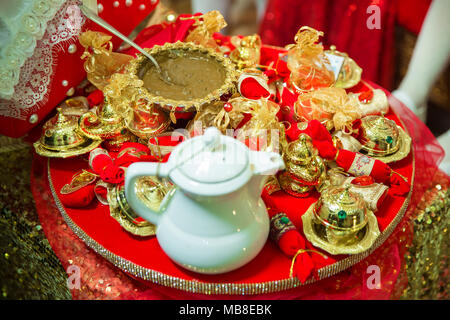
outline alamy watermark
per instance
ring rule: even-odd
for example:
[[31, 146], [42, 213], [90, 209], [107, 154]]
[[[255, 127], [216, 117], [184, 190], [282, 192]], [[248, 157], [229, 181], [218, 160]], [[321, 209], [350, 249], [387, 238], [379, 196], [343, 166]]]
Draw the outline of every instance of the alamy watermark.
[[367, 7], [366, 13], [370, 15], [366, 21], [366, 25], [369, 30], [377, 29], [377, 30], [381, 29], [381, 10], [379, 6], [377, 5], [371, 5]]
[[366, 279], [366, 285], [368, 289], [372, 290], [377, 289], [381, 289], [381, 276], [380, 267], [376, 265], [371, 265], [367, 267], [366, 273], [371, 275]]
[[78, 289], [78, 291], [81, 287], [81, 275], [80, 268], [76, 265], [71, 265], [67, 268], [66, 272], [69, 276], [66, 283], [69, 289]]

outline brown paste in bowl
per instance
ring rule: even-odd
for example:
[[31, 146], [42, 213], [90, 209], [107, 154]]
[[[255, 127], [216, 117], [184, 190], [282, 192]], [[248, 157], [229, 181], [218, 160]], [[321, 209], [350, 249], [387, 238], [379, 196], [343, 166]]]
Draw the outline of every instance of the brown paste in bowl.
[[164, 52], [154, 56], [163, 71], [165, 69], [168, 75], [171, 80], [171, 84], [164, 82], [155, 67], [148, 60], [141, 69], [139, 74], [144, 83], [144, 87], [153, 95], [175, 100], [180, 101], [188, 101], [203, 98], [221, 87], [225, 80], [225, 69], [218, 61], [204, 53], [198, 52], [191, 52], [183, 50], [173, 50], [169, 52]]

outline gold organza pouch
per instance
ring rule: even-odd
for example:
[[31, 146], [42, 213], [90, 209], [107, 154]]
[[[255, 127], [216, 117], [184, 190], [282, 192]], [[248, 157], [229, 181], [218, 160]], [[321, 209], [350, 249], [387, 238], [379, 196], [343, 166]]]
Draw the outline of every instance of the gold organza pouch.
[[325, 124], [328, 130], [334, 128], [337, 130], [351, 130], [351, 123], [355, 120], [361, 117], [360, 111], [356, 99], [350, 98], [349, 97], [344, 89], [331, 87], [332, 88], [323, 88], [299, 95], [298, 99], [294, 106], [296, 114], [304, 121], [317, 120]]
[[281, 148], [280, 144], [285, 143], [284, 128], [283, 124], [279, 122], [276, 115], [279, 110], [278, 104], [266, 99], [253, 100], [241, 98], [243, 100], [233, 103], [233, 106], [239, 103], [251, 104], [251, 108], [250, 112], [251, 116], [250, 120], [237, 130], [236, 138], [247, 145], [251, 150], [267, 151], [280, 152]]
[[323, 53], [323, 49], [322, 45], [318, 44], [319, 37], [324, 35], [323, 33], [309, 27], [305, 26], [300, 28], [295, 37], [295, 44], [289, 45], [285, 48], [289, 50], [287, 54], [287, 66], [291, 72], [290, 81], [293, 86], [298, 92], [309, 91], [325, 87], [330, 87], [334, 82], [334, 73], [328, 69], [329, 61]]
[[213, 37], [213, 33], [221, 31], [220, 30], [227, 26], [227, 24], [224, 18], [219, 11], [215, 10], [199, 16], [195, 16], [187, 18], [180, 18], [185, 20], [189, 19], [193, 19], [197, 21], [193, 25], [194, 29], [188, 34], [184, 41], [185, 42], [192, 42], [196, 44], [208, 47], [219, 49], [219, 47]]
[[122, 69], [133, 57], [129, 55], [113, 52], [112, 49], [111, 36], [105, 34], [100, 32], [88, 31], [81, 33], [78, 39], [85, 50], [81, 58], [85, 60], [84, 67], [87, 73], [88, 80], [99, 89], [103, 90], [108, 83], [108, 81], [113, 74], [122, 70]]
[[[229, 129], [235, 129], [241, 122], [244, 118], [246, 113], [250, 113], [253, 105], [249, 99], [239, 97], [231, 99], [227, 102], [221, 101], [217, 101], [206, 106], [197, 113], [193, 120], [191, 120], [187, 127], [190, 136], [201, 135], [206, 128], [213, 126], [219, 129], [225, 135]], [[242, 101], [247, 100], [249, 101]]]
[[139, 79], [135, 76], [129, 74], [115, 73], [109, 79], [106, 86], [103, 89], [104, 95], [108, 100], [111, 104], [115, 111], [122, 115], [131, 107], [133, 103], [141, 98], [141, 92], [143, 85], [143, 81]]

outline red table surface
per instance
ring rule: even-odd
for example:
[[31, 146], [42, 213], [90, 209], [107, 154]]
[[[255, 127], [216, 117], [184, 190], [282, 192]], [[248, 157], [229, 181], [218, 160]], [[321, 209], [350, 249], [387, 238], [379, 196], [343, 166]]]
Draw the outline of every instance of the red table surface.
[[[256, 258], [246, 265], [234, 271], [219, 275], [204, 275], [191, 272], [184, 269], [175, 264], [161, 249], [155, 237], [145, 238], [134, 236], [124, 230], [109, 214], [109, 207], [101, 204], [97, 201], [93, 201], [88, 207], [80, 209], [64, 208], [65, 212], [75, 225], [82, 229], [88, 237], [94, 240], [100, 245], [111, 253], [145, 268], [160, 272], [167, 275], [186, 280], [193, 280], [202, 282], [225, 283], [260, 283], [284, 279], [288, 279], [291, 260], [283, 254], [272, 241], [268, 241], [263, 249]], [[69, 159], [52, 159], [49, 164], [51, 181], [55, 190], [60, 190], [63, 185], [67, 183], [76, 172], [87, 167], [87, 162], [81, 157]], [[292, 198], [281, 191], [273, 195], [277, 200], [286, 202], [285, 212], [291, 219], [302, 234], [302, 223], [301, 216], [318, 197], [319, 193], [309, 198]], [[376, 216], [382, 233], [398, 214], [403, 214], [406, 209], [406, 197], [392, 197], [388, 196]], [[413, 174], [413, 156], [411, 152], [408, 157], [390, 166], [411, 181]], [[329, 264], [346, 259], [347, 255], [332, 256], [323, 251], [329, 256]], [[400, 125], [402, 124], [393, 113], [389, 113], [387, 117], [393, 119]]]

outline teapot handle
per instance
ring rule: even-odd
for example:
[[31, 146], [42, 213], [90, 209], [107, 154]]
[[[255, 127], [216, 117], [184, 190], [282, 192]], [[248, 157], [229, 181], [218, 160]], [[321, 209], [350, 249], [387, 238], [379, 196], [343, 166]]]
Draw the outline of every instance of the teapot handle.
[[155, 225], [158, 225], [159, 220], [162, 214], [149, 208], [141, 202], [138, 198], [136, 194], [135, 188], [135, 184], [138, 178], [145, 176], [167, 177], [169, 172], [168, 167], [169, 167], [166, 163], [154, 162], [139, 162], [132, 164], [127, 168], [125, 178], [125, 195], [128, 202], [131, 208], [141, 217]]

